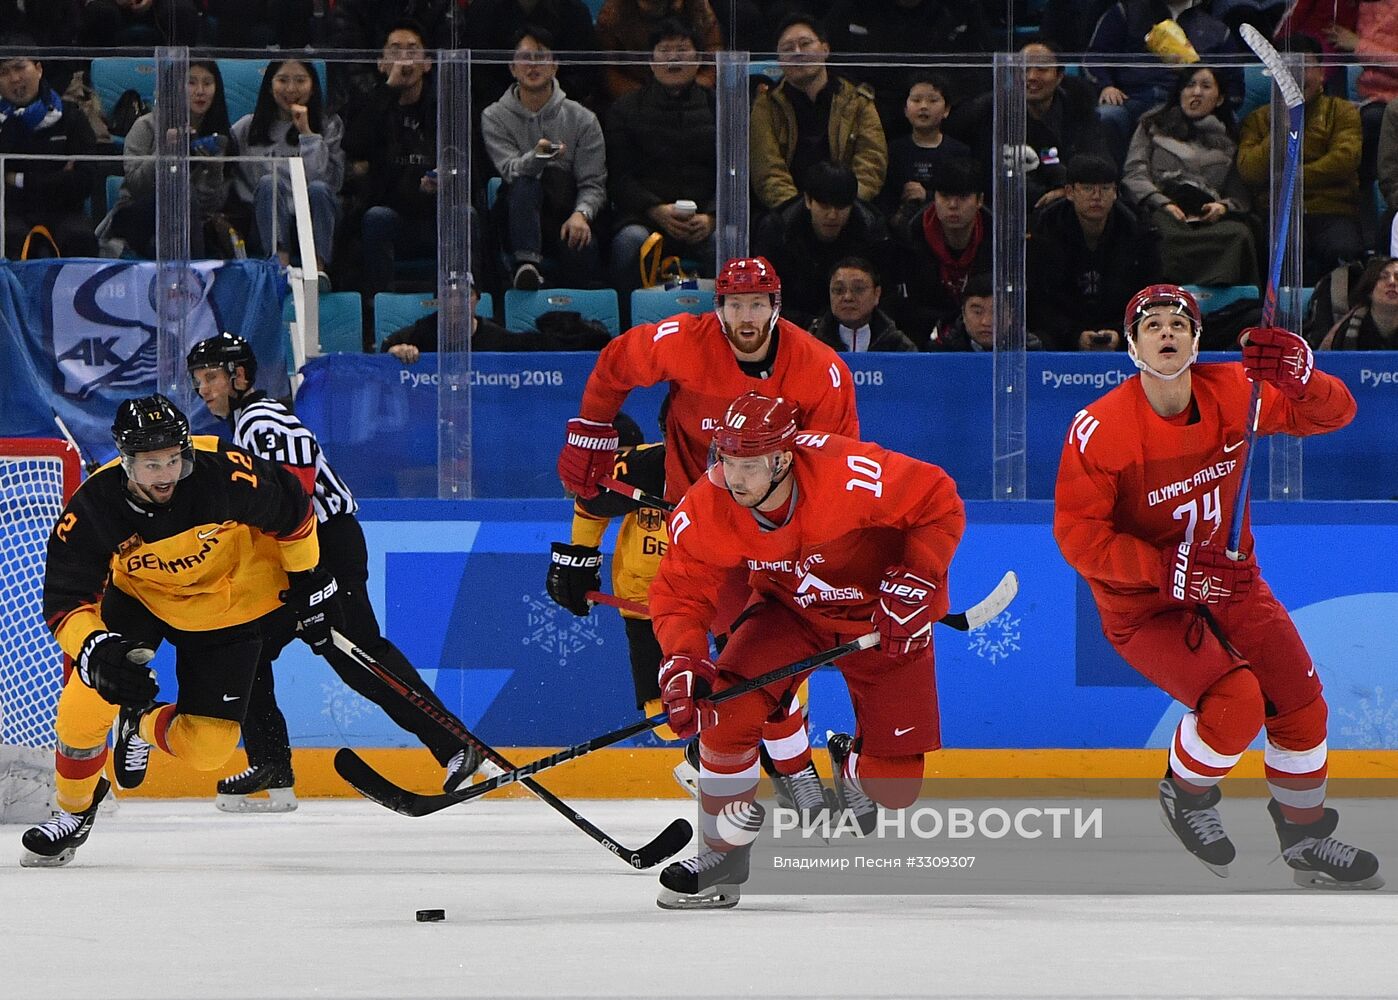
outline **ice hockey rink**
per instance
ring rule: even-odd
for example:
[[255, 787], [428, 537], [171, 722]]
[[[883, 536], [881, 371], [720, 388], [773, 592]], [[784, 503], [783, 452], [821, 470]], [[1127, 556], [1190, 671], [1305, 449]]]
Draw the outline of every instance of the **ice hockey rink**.
[[[18, 868], [20, 826], [0, 826], [0, 847], [14, 857], [0, 869], [0, 902], [8, 919], [0, 941], [0, 995], [6, 998], [645, 997], [1127, 997], [1158, 998], [1389, 997], [1398, 995], [1398, 898], [1391, 889], [1362, 893], [1284, 891], [1292, 885], [1257, 800], [1225, 803], [1230, 833], [1240, 848], [1231, 892], [1181, 852], [1178, 878], [1205, 895], [746, 896], [735, 910], [676, 913], [655, 906], [657, 869], [636, 872], [532, 799], [481, 801], [420, 819], [407, 819], [360, 800], [303, 801], [297, 813], [281, 816], [227, 816], [202, 800], [125, 800], [115, 814], [102, 816], [70, 867], [47, 870]], [[690, 802], [580, 801], [581, 812], [622, 842], [639, 846], [677, 816], [693, 816]], [[1357, 842], [1393, 827], [1391, 801], [1343, 806], [1343, 829]], [[1141, 800], [1138, 843], [1161, 851], [1171, 844], [1148, 801]], [[445, 909], [442, 923], [417, 923], [416, 910]]]

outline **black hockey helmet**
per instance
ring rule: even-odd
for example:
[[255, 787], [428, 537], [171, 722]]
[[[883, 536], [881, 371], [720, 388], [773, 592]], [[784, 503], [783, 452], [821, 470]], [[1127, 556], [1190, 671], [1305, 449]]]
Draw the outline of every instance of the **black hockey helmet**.
[[235, 377], [237, 366], [242, 365], [250, 388], [255, 383], [257, 360], [249, 342], [237, 334], [226, 331], [195, 344], [188, 353], [186, 363], [189, 373], [203, 368], [222, 367], [231, 379]]
[[163, 395], [156, 394], [122, 402], [118, 408], [112, 427], [113, 438], [128, 476], [132, 476], [134, 459], [139, 454], [178, 446], [182, 452], [181, 480], [193, 471], [193, 449], [189, 422], [185, 415]]

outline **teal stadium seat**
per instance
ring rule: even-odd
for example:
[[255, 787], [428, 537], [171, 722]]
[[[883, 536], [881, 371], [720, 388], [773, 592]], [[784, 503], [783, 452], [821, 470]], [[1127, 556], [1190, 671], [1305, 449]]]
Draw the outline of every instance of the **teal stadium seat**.
[[1182, 286], [1195, 297], [1199, 304], [1202, 313], [1206, 316], [1236, 302], [1248, 299], [1261, 299], [1261, 291], [1256, 285], [1213, 286], [1186, 285]]
[[105, 181], [106, 210], [110, 212], [117, 202], [124, 177], [123, 175], [109, 175]]
[[550, 311], [571, 311], [579, 313], [586, 319], [596, 320], [604, 324], [613, 337], [620, 333], [619, 302], [614, 289], [583, 290], [559, 288], [534, 291], [507, 290], [504, 299], [504, 323], [510, 330], [519, 331], [536, 329], [537, 316]]
[[[424, 293], [398, 293], [382, 292], [375, 294], [373, 301], [373, 321], [376, 349], [381, 350], [384, 342], [388, 337], [419, 319], [438, 310], [438, 300], [431, 295]], [[494, 307], [493, 298], [489, 292], [480, 295], [477, 307], [478, 315], [489, 318], [493, 316]]]
[[135, 90], [142, 99], [148, 102], [153, 101], [157, 82], [156, 64], [154, 59], [139, 57], [97, 57], [91, 61], [90, 77], [93, 88], [100, 98], [102, 113], [109, 118], [120, 95], [127, 90]]
[[709, 290], [652, 288], [633, 290], [630, 301], [631, 321], [633, 325], [659, 322], [671, 316], [681, 313], [700, 315], [713, 310], [714, 304], [714, 293]]
[[[360, 292], [335, 292], [320, 295], [318, 300], [319, 318], [319, 332], [318, 341], [322, 353], [359, 353], [363, 352], [362, 333], [362, 302]], [[289, 294], [284, 302], [283, 323], [289, 323], [295, 319], [293, 298]]]
[[[271, 59], [218, 59], [217, 64], [224, 83], [225, 96], [230, 124], [235, 123], [242, 117], [253, 112], [264, 72]], [[323, 96], [328, 93], [325, 60], [309, 60], [319, 80]], [[294, 54], [288, 54], [287, 58], [293, 58]]]

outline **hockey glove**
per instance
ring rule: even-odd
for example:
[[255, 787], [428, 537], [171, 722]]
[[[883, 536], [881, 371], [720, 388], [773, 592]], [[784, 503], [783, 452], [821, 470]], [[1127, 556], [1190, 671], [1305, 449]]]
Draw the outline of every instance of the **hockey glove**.
[[880, 637], [880, 645], [884, 652], [896, 655], [907, 654], [927, 647], [931, 643], [934, 620], [931, 605], [937, 588], [936, 584], [913, 574], [907, 567], [895, 566], [886, 570], [879, 586], [879, 600], [874, 609], [871, 620]]
[[592, 546], [568, 544], [555, 542], [551, 547], [551, 560], [546, 579], [546, 590], [550, 597], [559, 605], [579, 617], [590, 615], [591, 605], [585, 596], [588, 591], [597, 591], [601, 589], [600, 572], [602, 558], [599, 548]]
[[108, 632], [92, 632], [85, 641], [78, 656], [76, 669], [82, 682], [88, 686], [109, 703], [120, 706], [143, 706], [153, 700], [158, 690], [155, 674], [147, 665], [153, 652], [150, 648], [116, 633]]
[[610, 423], [601, 423], [577, 417], [567, 422], [565, 445], [558, 458], [558, 473], [565, 489], [583, 499], [591, 499], [599, 493], [598, 480], [613, 471], [619, 440], [618, 433]]
[[339, 587], [334, 577], [325, 569], [318, 567], [309, 571], [288, 573], [289, 587], [279, 596], [295, 617], [300, 638], [318, 653], [323, 653], [331, 644], [331, 629], [343, 629], [343, 615]]
[[663, 703], [669, 715], [668, 724], [678, 740], [689, 740], [703, 728], [715, 726], [718, 720], [716, 709], [704, 700], [711, 694], [717, 675], [717, 666], [706, 657], [695, 657], [684, 654], [676, 654], [665, 659], [661, 666], [658, 679]]
[[1268, 327], [1252, 327], [1244, 330], [1242, 337], [1242, 363], [1249, 378], [1255, 382], [1268, 382], [1290, 399], [1297, 400], [1303, 397], [1313, 370], [1313, 354], [1311, 348], [1303, 338], [1282, 328]]
[[1183, 542], [1163, 550], [1163, 568], [1162, 593], [1171, 600], [1185, 604], [1221, 605], [1243, 599], [1252, 587], [1256, 576], [1256, 563], [1250, 554], [1239, 560], [1230, 559], [1222, 546], [1206, 541], [1197, 543]]

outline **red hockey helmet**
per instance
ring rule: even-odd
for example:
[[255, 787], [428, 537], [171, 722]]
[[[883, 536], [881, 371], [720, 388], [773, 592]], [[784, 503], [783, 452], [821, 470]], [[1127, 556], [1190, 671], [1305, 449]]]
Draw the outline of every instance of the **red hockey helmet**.
[[781, 286], [780, 279], [772, 265], [763, 257], [733, 258], [726, 262], [715, 281], [715, 296], [720, 297], [729, 294], [754, 293], [767, 293], [774, 296], [774, 302], [779, 301]]
[[1162, 283], [1147, 286], [1133, 296], [1125, 309], [1123, 333], [1129, 339], [1133, 337], [1136, 325], [1149, 309], [1161, 306], [1173, 307], [1176, 312], [1190, 317], [1196, 339], [1202, 330], [1202, 316], [1200, 308], [1194, 296], [1183, 287], [1173, 284]]
[[790, 449], [798, 432], [799, 410], [795, 405], [780, 397], [766, 397], [752, 390], [739, 397], [728, 408], [713, 438], [713, 452], [733, 457], [753, 457]]

